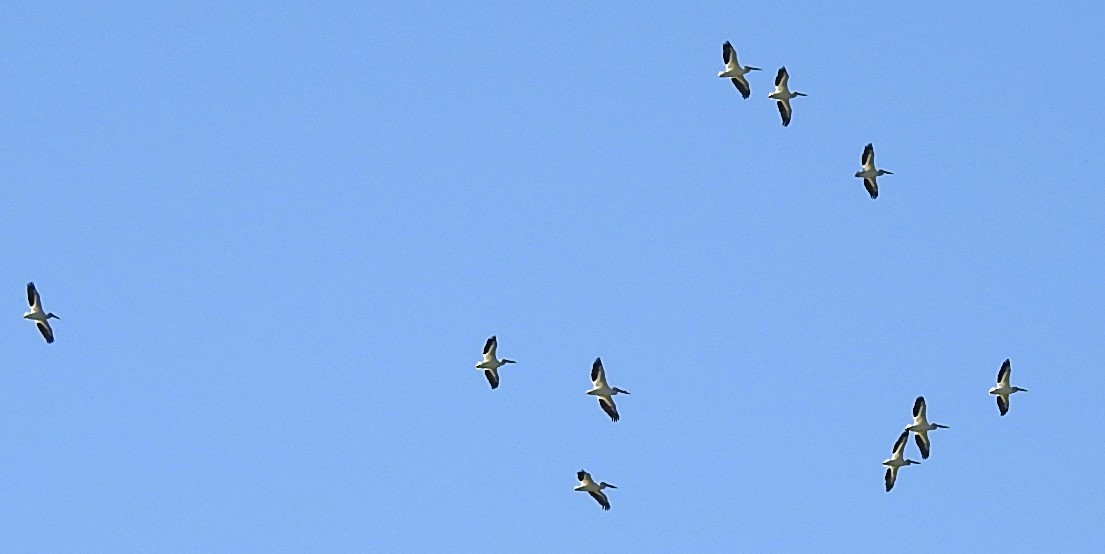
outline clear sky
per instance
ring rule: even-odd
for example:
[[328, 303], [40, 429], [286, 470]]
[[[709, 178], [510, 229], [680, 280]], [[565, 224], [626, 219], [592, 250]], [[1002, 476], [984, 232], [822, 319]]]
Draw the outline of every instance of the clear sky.
[[[0, 181], [3, 191], [0, 348], [0, 546], [7, 551], [574, 551], [1031, 550], [1105, 548], [1100, 395], [1104, 216], [1101, 3], [794, 3], [781, 12], [771, 3], [481, 3], [358, 2], [292, 3], [197, 1], [172, 5], [11, 2], [0, 8]], [[928, 399], [930, 419], [952, 427], [933, 433], [932, 458], [901, 471], [896, 489], [884, 493], [882, 466], [919, 393]], [[631, 390], [614, 425], [585, 393], [594, 357], [602, 356], [612, 385]], [[754, 67], [750, 100], [717, 76], [725, 39]], [[51, 346], [21, 316], [31, 279], [58, 320]], [[494, 392], [473, 365], [491, 334], [499, 336], [499, 354], [516, 359]], [[799, 97], [788, 129], [767, 97], [777, 67], [786, 64]], [[875, 202], [853, 175], [868, 141], [888, 175]], [[987, 391], [1006, 357], [1021, 388], [1003, 419]], [[608, 513], [573, 488], [580, 467], [615, 485]]]

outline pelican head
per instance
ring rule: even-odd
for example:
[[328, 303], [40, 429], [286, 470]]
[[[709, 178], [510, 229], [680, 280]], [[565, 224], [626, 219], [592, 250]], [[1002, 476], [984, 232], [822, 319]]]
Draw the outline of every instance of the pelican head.
[[859, 178], [863, 177], [862, 172], [857, 171], [855, 174], [855, 177]]
[[932, 423], [933, 427], [933, 428], [940, 429], [946, 429], [951, 427], [941, 424]]
[[600, 482], [599, 486], [600, 490], [603, 489], [607, 488], [616, 489], [617, 487], [611, 484], [604, 482]]
[[919, 462], [912, 460], [906, 459], [904, 463], [904, 465], [920, 465], [920, 462]]
[[50, 319], [52, 318], [57, 319], [61, 319], [53, 313], [52, 312], [47, 314], [46, 319]]
[[1029, 392], [1027, 391], [1029, 390], [1018, 387], [1013, 387], [1012, 390], [1012, 392]]
[[794, 92], [791, 94], [795, 97], [800, 96], [809, 96], [805, 93], [799, 92]]
[[887, 174], [893, 174], [893, 172], [881, 169], [879, 171], [878, 169], [877, 175], [879, 176]]
[[745, 66], [744, 69], [746, 72], [751, 71], [757, 71], [761, 70], [761, 68], [750, 66]]
[[623, 389], [617, 388], [616, 387], [611, 390], [613, 390], [613, 394], [625, 394], [629, 395], [630, 393], [627, 391]]
[[503, 364], [512, 364], [516, 363], [515, 361], [507, 359], [502, 359], [501, 362]]

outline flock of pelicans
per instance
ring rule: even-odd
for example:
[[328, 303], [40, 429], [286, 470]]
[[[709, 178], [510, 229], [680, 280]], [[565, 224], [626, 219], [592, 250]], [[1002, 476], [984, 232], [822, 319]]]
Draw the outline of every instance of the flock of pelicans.
[[[913, 407], [913, 423], [905, 427], [895, 442], [890, 457], [881, 463], [887, 467], [885, 474], [885, 486], [887, 493], [894, 487], [899, 468], [920, 463], [906, 457], [905, 451], [910, 433], [914, 434], [916, 444], [923, 460], [929, 458], [931, 445], [928, 432], [948, 426], [928, 422], [924, 397], [918, 396]], [[613, 397], [618, 394], [631, 394], [626, 390], [608, 385], [605, 372], [600, 358], [596, 358], [591, 369], [592, 388], [586, 394], [598, 397], [598, 405], [615, 423], [620, 417]], [[717, 74], [719, 78], [730, 78], [744, 99], [750, 98], [751, 90], [745, 75], [760, 68], [739, 65], [736, 51], [727, 40], [721, 49], [725, 69]], [[48, 320], [61, 318], [43, 309], [40, 296], [33, 282], [28, 282], [27, 287], [28, 310], [23, 317], [34, 322], [47, 343], [54, 343], [54, 332]], [[474, 366], [483, 372], [492, 389], [498, 388], [500, 382], [499, 369], [504, 365], [517, 363], [513, 360], [497, 358], [497, 336], [490, 336], [483, 347], [483, 359]], [[807, 94], [791, 91], [788, 86], [789, 76], [785, 67], [780, 67], [775, 79], [775, 90], [767, 97], [776, 100], [784, 127], [790, 125], [792, 114], [791, 99]], [[878, 195], [877, 177], [893, 173], [875, 167], [873, 144], [866, 144], [861, 157], [862, 170], [854, 175], [862, 179], [871, 198], [875, 199]], [[995, 396], [1001, 417], [1009, 411], [1009, 395], [1027, 390], [1010, 385], [1010, 360], [1006, 358], [999, 371], [996, 385], [988, 393]], [[603, 489], [618, 487], [605, 482], [595, 482], [589, 473], [582, 469], [575, 474], [579, 482], [574, 491], [588, 492], [604, 510], [610, 510], [610, 503]]]
[[[913, 408], [913, 422], [906, 426], [895, 442], [890, 457], [881, 463], [887, 467], [885, 474], [885, 488], [888, 493], [895, 484], [900, 467], [921, 463], [904, 457], [909, 435], [912, 431], [922, 459], [929, 459], [931, 444], [928, 434], [932, 430], [949, 428], [948, 426], [928, 421], [926, 401], [923, 396], [917, 396]], [[613, 397], [618, 394], [631, 394], [624, 389], [609, 386], [601, 359], [596, 357], [591, 370], [592, 388], [586, 394], [598, 397], [598, 404], [614, 423], [620, 419]], [[498, 388], [500, 381], [498, 369], [505, 365], [517, 363], [513, 360], [497, 357], [497, 336], [492, 336], [485, 341], [482, 360], [475, 364], [476, 369], [483, 371], [492, 389]], [[1000, 367], [997, 377], [997, 384], [989, 389], [989, 394], [995, 396], [1000, 416], [1008, 414], [1010, 395], [1017, 392], [1026, 392], [1028, 390], [1010, 385], [1011, 363], [1007, 358]], [[610, 509], [610, 503], [603, 489], [617, 487], [605, 482], [595, 482], [587, 471], [581, 469], [576, 473], [579, 483], [573, 490], [589, 493], [605, 511]]]
[[[744, 99], [749, 98], [751, 93], [750, 84], [744, 76], [752, 71], [757, 71], [761, 68], [749, 66], [741, 66], [737, 58], [737, 54], [730, 42], [726, 41], [722, 47], [722, 58], [726, 68], [718, 73], [718, 78], [729, 78], [741, 94]], [[783, 127], [789, 126], [793, 112], [790, 100], [794, 98], [807, 95], [801, 92], [793, 92], [789, 90], [789, 75], [785, 66], [778, 70], [775, 80], [775, 90], [767, 97], [776, 100]], [[856, 172], [855, 177], [863, 179], [866, 188], [871, 198], [875, 200], [878, 196], [877, 177], [894, 173], [881, 169], [877, 169], [875, 165], [873, 144], [868, 143], [865, 147], [861, 157], [861, 171]]]
[[[891, 491], [897, 479], [898, 470], [902, 467], [921, 463], [905, 457], [909, 434], [913, 434], [922, 459], [929, 459], [931, 447], [929, 432], [949, 426], [928, 422], [926, 401], [923, 396], [917, 396], [913, 408], [913, 422], [905, 427], [895, 442], [890, 457], [882, 462], [885, 467], [885, 491]], [[609, 386], [601, 359], [596, 357], [591, 369], [592, 388], [586, 394], [598, 397], [598, 404], [614, 423], [621, 418], [613, 397], [618, 394], [630, 394], [626, 390]], [[728, 40], [722, 46], [722, 59], [726, 67], [718, 73], [718, 78], [729, 78], [745, 100], [751, 96], [751, 88], [746, 75], [761, 68], [740, 65], [736, 51]], [[792, 92], [789, 88], [789, 75], [785, 66], [779, 68], [775, 78], [775, 89], [768, 97], [776, 101], [783, 127], [789, 126], [793, 112], [791, 100], [807, 94], [800, 92]], [[515, 364], [514, 360], [497, 358], [497, 336], [490, 336], [483, 347], [483, 359], [474, 366], [483, 372], [492, 389], [498, 388], [500, 381], [499, 369], [508, 364]], [[864, 147], [861, 157], [861, 170], [855, 173], [855, 177], [863, 179], [866, 190], [872, 199], [878, 198], [877, 177], [893, 173], [876, 167], [873, 143]], [[1005, 416], [1009, 409], [1010, 394], [1027, 390], [1010, 385], [1010, 360], [1006, 359], [999, 370], [996, 384], [988, 393], [995, 396], [1000, 415]], [[604, 481], [596, 482], [586, 470], [581, 469], [575, 474], [579, 484], [574, 487], [575, 491], [586, 492], [596, 500], [603, 510], [610, 510], [610, 502], [604, 490], [618, 488]]]

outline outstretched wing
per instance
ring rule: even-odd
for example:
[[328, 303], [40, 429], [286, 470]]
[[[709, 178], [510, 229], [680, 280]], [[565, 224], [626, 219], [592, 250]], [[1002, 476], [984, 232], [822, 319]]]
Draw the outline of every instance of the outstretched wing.
[[925, 400], [923, 396], [918, 396], [915, 401], [913, 409], [913, 415], [914, 419], [922, 419], [926, 418], [926, 404]]
[[999, 371], [997, 379], [999, 386], [1008, 386], [1010, 377], [1011, 369], [1011, 363], [1009, 359], [1006, 359], [1003, 363]]
[[775, 86], [778, 87], [787, 85], [789, 78], [786, 68], [783, 65], [778, 71], [775, 81]]
[[29, 306], [33, 308], [35, 306], [39, 303], [39, 295], [33, 282], [27, 282], [27, 293]]
[[877, 182], [873, 179], [868, 178], [864, 178], [864, 184], [867, 191], [871, 199], [877, 199], [878, 195], [878, 187]]
[[601, 361], [601, 358], [596, 358], [593, 364], [591, 372], [591, 379], [594, 385], [598, 387], [607, 387], [604, 368]]
[[612, 399], [608, 399], [604, 397], [600, 397], [598, 401], [600, 406], [606, 414], [610, 417], [613, 422], [617, 422], [620, 418], [615, 404]]
[[54, 337], [52, 329], [47, 322], [43, 321], [37, 321], [37, 326], [42, 335], [48, 344], [53, 343], [54, 341]]
[[587, 491], [599, 504], [603, 510], [610, 510], [610, 504], [606, 496], [603, 492], [599, 491]]
[[885, 474], [885, 488], [886, 492], [890, 492], [894, 485], [896, 480], [897, 468], [888, 467]]
[[923, 459], [928, 459], [930, 450], [930, 446], [929, 441], [926, 434], [919, 434], [915, 434], [915, 441], [917, 445]]
[[577, 479], [582, 482], [583, 481], [590, 479], [590, 474], [583, 470], [581, 470], [577, 472]]
[[908, 439], [909, 431], [903, 431], [895, 443], [892, 452], [900, 456], [904, 455], [904, 449]]
[[870, 143], [865, 146], [863, 153], [861, 157], [861, 166], [867, 167], [870, 163], [870, 167], [874, 168], [874, 156], [873, 145], [874, 144]]
[[1009, 409], [1008, 398], [1001, 395], [997, 395], [997, 404], [1001, 417], [1007, 414]]
[[729, 41], [725, 41], [722, 46], [723, 62], [728, 67], [731, 63], [735, 64], [735, 55], [734, 49]]
[[731, 80], [744, 99], [750, 98], [750, 86], [742, 75], [741, 77], [737, 77], [731, 78]]
[[483, 354], [486, 358], [490, 354], [492, 358], [495, 356], [495, 351], [497, 347], [497, 336], [491, 336], [486, 342], [483, 350]]
[[792, 112], [791, 107], [788, 101], [778, 100], [777, 104], [782, 120], [782, 124], [784, 127], [788, 126], [791, 120], [791, 114]]
[[500, 380], [497, 371], [493, 370], [485, 370], [484, 373], [492, 389], [496, 389], [499, 385]]

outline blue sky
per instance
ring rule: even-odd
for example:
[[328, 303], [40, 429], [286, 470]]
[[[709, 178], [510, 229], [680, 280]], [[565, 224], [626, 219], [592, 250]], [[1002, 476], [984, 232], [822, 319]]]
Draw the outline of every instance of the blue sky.
[[[0, 535], [7, 551], [699, 551], [1101, 549], [1102, 476], [1084, 460], [1104, 455], [1095, 430], [1102, 413], [1095, 385], [1103, 341], [1103, 113], [1092, 92], [1102, 89], [1100, 4], [1003, 3], [1000, 10], [956, 4], [794, 4], [783, 19], [769, 4], [484, 3], [478, 6], [407, 2], [300, 4], [193, 2], [164, 6], [18, 2], [0, 8], [0, 171], [4, 200], [0, 372]], [[952, 427], [933, 434], [932, 458], [902, 471], [895, 491], [884, 493], [881, 466], [919, 394], [928, 398], [930, 419]], [[611, 383], [631, 391], [613, 425], [585, 392], [594, 357], [602, 355]], [[747, 101], [717, 75], [722, 41], [732, 40], [744, 63], [761, 67]], [[56, 343], [48, 346], [21, 315], [30, 279], [56, 314]], [[473, 366], [491, 334], [499, 335], [499, 354], [518, 360], [494, 392]], [[786, 130], [767, 95], [779, 65], [787, 65], [799, 97]], [[1004, 358], [1013, 358], [1013, 383], [1026, 388], [1003, 419], [987, 393]], [[873, 202], [853, 175], [868, 141], [890, 175]], [[573, 487], [580, 467], [617, 486], [608, 514]]]

